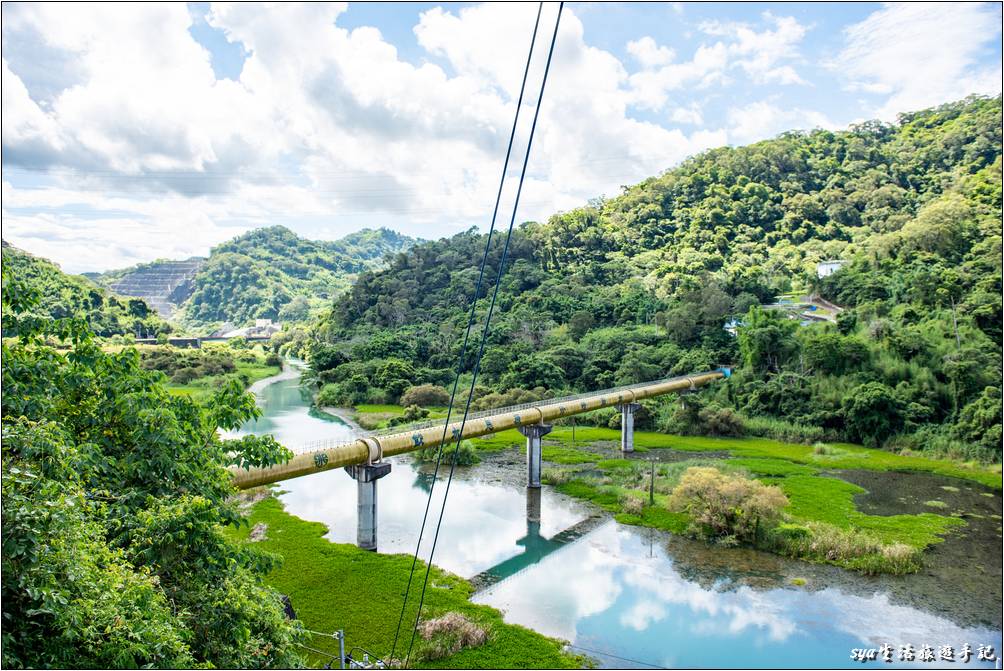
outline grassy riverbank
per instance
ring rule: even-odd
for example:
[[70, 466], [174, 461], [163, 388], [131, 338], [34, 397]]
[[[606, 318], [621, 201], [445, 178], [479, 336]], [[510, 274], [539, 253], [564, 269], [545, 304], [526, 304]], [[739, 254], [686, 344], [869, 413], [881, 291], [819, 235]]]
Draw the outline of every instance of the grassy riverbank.
[[[195, 379], [186, 384], [168, 384], [168, 389], [172, 394], [187, 395], [199, 402], [207, 401], [228, 375], [211, 375]], [[255, 362], [235, 362], [236, 371], [229, 375], [235, 375], [248, 387], [260, 380], [274, 376], [281, 372], [281, 366], [264, 364], [263, 359]]]
[[200, 349], [174, 347], [170, 345], [129, 344], [106, 344], [101, 348], [108, 353], [118, 352], [128, 347], [138, 351], [144, 368], [159, 370], [168, 377], [166, 388], [172, 394], [188, 396], [201, 403], [207, 401], [226, 379], [236, 377], [248, 388], [256, 382], [278, 374], [282, 371], [281, 362], [277, 356], [266, 351], [262, 344], [232, 346], [227, 343], [206, 343]]
[[[357, 404], [350, 409], [350, 418], [366, 430], [382, 429], [387, 427], [391, 420], [404, 415], [406, 409], [402, 406], [393, 404]], [[446, 408], [440, 407], [430, 407], [424, 409], [428, 411], [428, 415], [419, 421], [444, 418], [446, 414]]]
[[167, 386], [169, 393], [188, 396], [199, 402], [207, 401], [226, 379], [236, 377], [247, 388], [256, 382], [281, 373], [281, 363], [274, 354], [267, 352], [261, 344], [236, 348], [223, 344], [214, 343], [197, 350], [162, 346], [147, 346], [139, 350], [145, 366], [161, 370], [170, 380]]
[[[577, 427], [573, 443], [571, 427], [557, 427], [545, 440], [543, 459], [551, 465], [545, 471], [545, 481], [564, 493], [590, 501], [613, 513], [621, 523], [659, 528], [679, 534], [688, 533], [691, 520], [684, 514], [667, 509], [669, 496], [685, 471], [693, 466], [712, 466], [728, 473], [744, 475], [781, 488], [788, 500], [784, 522], [773, 534], [762, 537], [759, 548], [816, 562], [833, 564], [870, 573], [902, 573], [918, 570], [923, 550], [941, 541], [952, 529], [965, 524], [963, 511], [943, 511], [950, 514], [935, 514], [940, 507], [929, 501], [932, 512], [884, 516], [864, 514], [855, 507], [854, 496], [866, 491], [860, 487], [839, 479], [840, 471], [854, 469], [878, 471], [923, 472], [968, 480], [1001, 491], [1001, 467], [975, 465], [899, 454], [847, 444], [806, 446], [763, 439], [672, 436], [649, 432], [637, 432], [635, 438], [639, 458], [629, 460], [619, 457], [619, 431], [603, 428]], [[473, 442], [482, 450], [497, 450], [523, 445], [524, 439], [516, 431], [505, 431]], [[651, 466], [646, 457], [655, 459], [652, 503], [649, 497]], [[657, 454], [659, 450], [672, 450], [677, 454]]]
[[[384, 555], [361, 550], [352, 545], [332, 543], [322, 537], [328, 529], [321, 523], [304, 521], [284, 511], [279, 501], [270, 497], [256, 503], [250, 515], [251, 528], [264, 523], [266, 536], [257, 545], [284, 558], [283, 564], [268, 575], [267, 581], [290, 598], [298, 617], [308, 629], [325, 632], [344, 628], [348, 646], [359, 646], [381, 656], [389, 654], [412, 561], [408, 555]], [[447, 657], [433, 660], [436, 641], [416, 640], [416, 649], [412, 656], [413, 666], [445, 668], [578, 668], [587, 660], [564, 652], [559, 642], [522, 627], [504, 623], [498, 610], [469, 602], [472, 588], [466, 580], [434, 568], [430, 580], [424, 607], [425, 619], [451, 612], [460, 613], [488, 633], [487, 642], [477, 647], [467, 648]], [[328, 637], [314, 636], [308, 645], [326, 653], [337, 653], [336, 641]], [[316, 667], [333, 661], [330, 656], [308, 651], [308, 662]], [[241, 539], [248, 539], [249, 528], [229, 532]], [[410, 631], [406, 624], [402, 639], [406, 651]], [[417, 604], [420, 578], [413, 587], [413, 602]], [[414, 620], [414, 608], [410, 608], [410, 620]]]

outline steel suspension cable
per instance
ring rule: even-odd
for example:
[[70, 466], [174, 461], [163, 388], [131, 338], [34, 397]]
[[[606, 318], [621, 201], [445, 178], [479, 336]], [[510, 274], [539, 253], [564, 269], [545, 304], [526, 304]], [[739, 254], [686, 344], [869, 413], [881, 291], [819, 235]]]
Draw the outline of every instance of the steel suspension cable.
[[[510, 220], [491, 300], [482, 333], [478, 355], [474, 366], [472, 378], [459, 431], [456, 435], [456, 443], [454, 448], [448, 477], [427, 564], [425, 570], [418, 608], [405, 662], [406, 668], [412, 651], [420, 620], [422, 608], [447, 500], [456, 465], [456, 457], [459, 450], [465, 425], [468, 417], [482, 358], [490, 329], [490, 325], [506, 263], [513, 229], [531, 150], [556, 41], [564, 2], [560, 2], [559, 6], [530, 131]], [[440, 453], [444, 449], [441, 442]]]
[[458, 360], [446, 418], [444, 422], [443, 435], [439, 444], [432, 481], [429, 491], [413, 559], [391, 650], [390, 659], [394, 657], [408, 601], [431, 505], [434, 487], [437, 480], [451, 416], [460, 378], [466, 359], [466, 353], [473, 325], [476, 318], [476, 308], [482, 285], [508, 168], [527, 82], [543, 6], [540, 1], [537, 12], [511, 131], [506, 152], [488, 235], [471, 304], [471, 310]]

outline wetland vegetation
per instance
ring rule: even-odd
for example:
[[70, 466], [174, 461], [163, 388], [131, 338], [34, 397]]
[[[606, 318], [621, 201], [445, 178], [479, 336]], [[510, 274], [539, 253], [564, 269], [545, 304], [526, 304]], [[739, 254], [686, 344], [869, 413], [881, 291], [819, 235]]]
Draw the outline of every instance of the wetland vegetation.
[[[564, 493], [590, 501], [613, 513], [621, 523], [654, 527], [678, 533], [706, 535], [730, 545], [738, 540], [733, 533], [710, 533], [692, 526], [693, 517], [669, 504], [675, 490], [691, 468], [711, 468], [738, 478], [750, 478], [779, 489], [784, 495], [783, 515], [772, 528], [765, 525], [745, 541], [753, 546], [810, 561], [831, 563], [868, 573], [900, 573], [916, 571], [923, 562], [923, 551], [966, 522], [958, 515], [931, 513], [871, 516], [856, 509], [855, 497], [866, 490], [839, 477], [843, 470], [934, 473], [976, 482], [999, 494], [1001, 487], [1000, 466], [962, 465], [952, 461], [899, 455], [846, 443], [813, 447], [763, 439], [672, 436], [651, 432], [635, 432], [636, 453], [628, 458], [618, 456], [619, 431], [604, 428], [578, 427], [574, 444], [569, 426], [561, 426], [546, 437], [543, 452], [545, 463], [544, 480]], [[473, 441], [480, 449], [495, 450], [522, 445], [523, 439], [516, 431], [509, 431]]]

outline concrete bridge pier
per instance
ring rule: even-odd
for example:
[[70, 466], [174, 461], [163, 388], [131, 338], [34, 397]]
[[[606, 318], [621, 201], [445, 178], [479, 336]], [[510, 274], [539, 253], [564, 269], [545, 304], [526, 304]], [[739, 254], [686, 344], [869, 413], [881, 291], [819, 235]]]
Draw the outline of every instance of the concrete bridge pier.
[[552, 431], [553, 425], [535, 424], [517, 427], [518, 429], [527, 439], [528, 488], [541, 488], [541, 475], [542, 453], [541, 438]]
[[373, 551], [377, 551], [377, 480], [387, 475], [391, 469], [391, 462], [380, 462], [372, 464], [362, 464], [347, 466], [345, 470], [351, 478], [357, 481], [357, 545], [362, 549]]
[[621, 413], [621, 449], [623, 453], [634, 452], [634, 412], [640, 408], [640, 404], [634, 403], [625, 403], [617, 406]]
[[534, 527], [539, 530], [541, 518], [541, 488], [528, 488], [526, 491], [526, 516], [528, 532]]

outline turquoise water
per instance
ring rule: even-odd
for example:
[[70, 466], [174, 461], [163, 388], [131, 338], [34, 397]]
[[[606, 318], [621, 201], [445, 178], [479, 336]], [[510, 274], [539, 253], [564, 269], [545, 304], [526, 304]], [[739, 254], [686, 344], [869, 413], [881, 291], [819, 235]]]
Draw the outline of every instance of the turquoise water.
[[[596, 510], [544, 487], [538, 500], [526, 497], [524, 457], [516, 450], [490, 455], [477, 467], [458, 469], [451, 490], [434, 563], [486, 586], [473, 599], [504, 610], [506, 620], [564, 640], [595, 658], [600, 666], [645, 668], [656, 666], [765, 668], [770, 667], [842, 668], [899, 666], [976, 668], [975, 652], [980, 645], [993, 645], [998, 656], [1001, 648], [1000, 613], [988, 613], [986, 623], [963, 623], [932, 588], [912, 589], [907, 578], [867, 578], [834, 568], [810, 565], [744, 549], [723, 549], [658, 532], [595, 519]], [[431, 469], [405, 457], [392, 459], [392, 472], [378, 483], [380, 552], [412, 554], [431, 482]], [[336, 417], [315, 410], [295, 379], [272, 383], [258, 395], [265, 415], [241, 431], [271, 434], [291, 446], [319, 439], [352, 437], [353, 431]], [[330, 541], [355, 542], [356, 483], [339, 469], [280, 483], [282, 500], [291, 514], [328, 525]], [[898, 663], [899, 647], [910, 643], [918, 653], [924, 645], [961, 647], [968, 642], [974, 651], [973, 663]], [[894, 646], [894, 663], [851, 661], [852, 648], [877, 649], [885, 643]], [[438, 511], [444, 487], [442, 481], [434, 487], [433, 509]], [[429, 557], [427, 540], [421, 556]], [[993, 661], [978, 665], [993, 669]]]
[[322, 438], [349, 439], [355, 435], [351, 429], [337, 418], [320, 411], [311, 404], [310, 394], [300, 387], [299, 378], [279, 380], [268, 385], [257, 395], [259, 404], [263, 410], [263, 414], [258, 420], [245, 424], [241, 429], [241, 433], [272, 434], [282, 443], [291, 447]]

